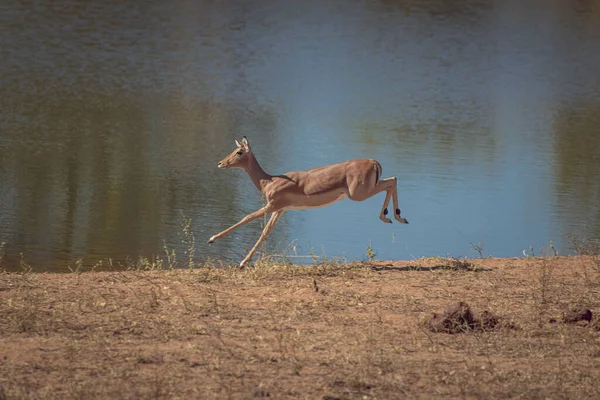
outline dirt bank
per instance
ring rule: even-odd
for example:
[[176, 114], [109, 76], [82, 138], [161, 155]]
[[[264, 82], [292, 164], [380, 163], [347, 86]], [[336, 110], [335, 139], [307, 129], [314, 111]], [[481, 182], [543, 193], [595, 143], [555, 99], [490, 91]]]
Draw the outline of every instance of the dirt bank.
[[[600, 292], [600, 269], [595, 259], [580, 257], [466, 260], [432, 259], [347, 265], [328, 264], [310, 267], [266, 266], [250, 269], [102, 272], [58, 274], [0, 274], [0, 398], [108, 398], [112, 399], [231, 398], [383, 399], [394, 398], [491, 398], [506, 397], [543, 398], [600, 398]], [[486, 329], [466, 329], [454, 335], [430, 330], [431, 316], [460, 301], [469, 306], [474, 316], [492, 315], [500, 321]], [[574, 306], [591, 310], [592, 320], [567, 323], [564, 317]]]

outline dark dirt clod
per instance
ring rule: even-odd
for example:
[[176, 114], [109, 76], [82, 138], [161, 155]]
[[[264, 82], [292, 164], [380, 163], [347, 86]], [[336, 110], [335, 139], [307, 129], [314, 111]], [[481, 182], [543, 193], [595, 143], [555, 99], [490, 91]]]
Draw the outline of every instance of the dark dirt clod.
[[441, 315], [434, 313], [428, 322], [428, 326], [433, 332], [454, 333], [458, 333], [467, 331], [473, 329], [475, 325], [475, 320], [468, 304], [463, 302], [458, 302], [446, 308], [446, 309]]
[[487, 330], [493, 329], [499, 325], [500, 321], [500, 320], [497, 316], [486, 310], [482, 312], [479, 325], [480, 325], [482, 329]]
[[588, 322], [592, 320], [592, 312], [589, 308], [581, 306], [577, 306], [570, 309], [563, 314], [563, 323], [577, 323], [581, 321], [588, 321]]
[[434, 332], [455, 334], [453, 333], [461, 333], [474, 330], [483, 331], [491, 330], [501, 326], [511, 329], [517, 329], [516, 326], [510, 323], [503, 323], [500, 318], [489, 311], [484, 310], [479, 318], [475, 317], [468, 304], [464, 302], [458, 302], [446, 308], [442, 314], [438, 314], [434, 313], [427, 323], [430, 330]]

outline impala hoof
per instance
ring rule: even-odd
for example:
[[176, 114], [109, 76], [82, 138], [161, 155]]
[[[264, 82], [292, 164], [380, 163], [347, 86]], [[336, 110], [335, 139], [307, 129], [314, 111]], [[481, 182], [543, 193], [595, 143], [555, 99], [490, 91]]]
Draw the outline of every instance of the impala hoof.
[[398, 215], [396, 215], [395, 218], [398, 222], [403, 224], [407, 224], [410, 223], [406, 219], [401, 217]]
[[213, 237], [210, 238], [207, 243], [210, 245], [214, 243], [215, 239], [214, 235]]
[[388, 223], [391, 224], [392, 222], [392, 220], [388, 218], [384, 217], [380, 217], [380, 218], [384, 223]]

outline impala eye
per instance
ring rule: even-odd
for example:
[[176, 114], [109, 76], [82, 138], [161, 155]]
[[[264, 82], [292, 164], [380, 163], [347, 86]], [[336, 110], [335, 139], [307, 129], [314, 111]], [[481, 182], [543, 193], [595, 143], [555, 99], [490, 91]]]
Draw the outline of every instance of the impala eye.
[[241, 150], [237, 152], [237, 155], [243, 155], [243, 150], [242, 152]]

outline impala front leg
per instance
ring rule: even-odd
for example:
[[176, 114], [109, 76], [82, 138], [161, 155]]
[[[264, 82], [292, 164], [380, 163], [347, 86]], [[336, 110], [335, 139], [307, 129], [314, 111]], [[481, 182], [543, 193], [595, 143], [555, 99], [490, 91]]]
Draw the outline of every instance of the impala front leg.
[[245, 217], [240, 221], [229, 228], [213, 236], [208, 240], [208, 244], [212, 244], [215, 240], [220, 238], [228, 234], [232, 231], [241, 226], [254, 220], [259, 218], [272, 211], [269, 206], [266, 206], [250, 214]]
[[253, 247], [244, 259], [240, 264], [240, 268], [244, 268], [247, 263], [251, 260], [254, 254], [264, 239], [269, 235], [273, 228], [276, 224], [281, 216], [285, 211], [275, 211], [271, 216], [259, 238]]

